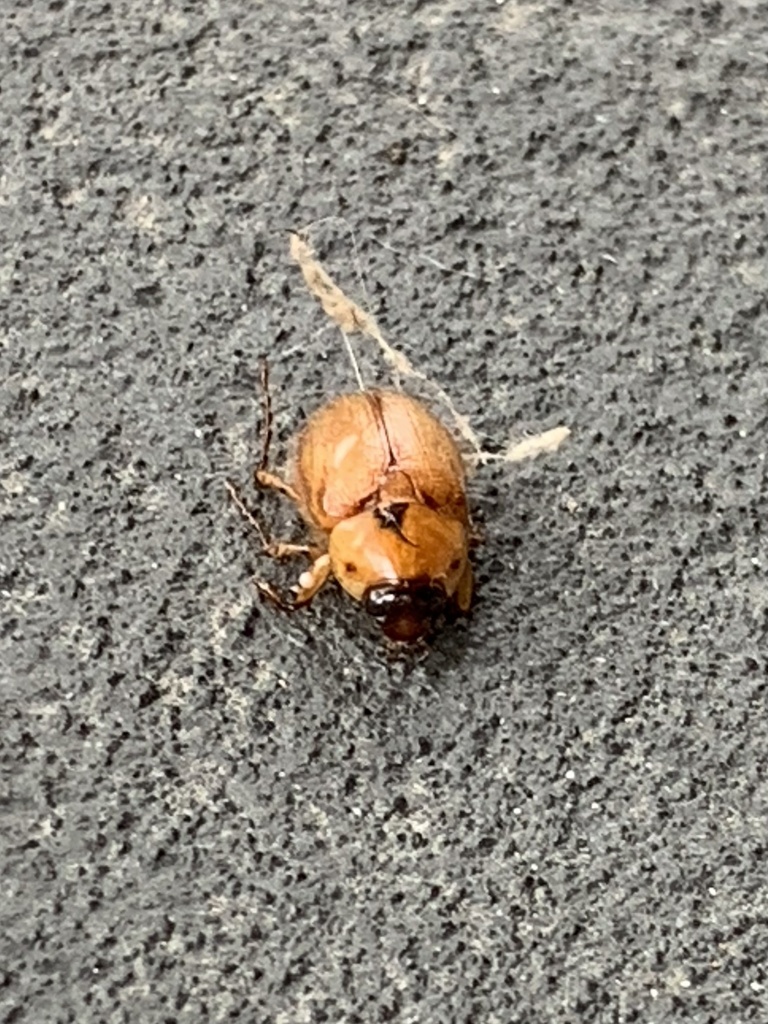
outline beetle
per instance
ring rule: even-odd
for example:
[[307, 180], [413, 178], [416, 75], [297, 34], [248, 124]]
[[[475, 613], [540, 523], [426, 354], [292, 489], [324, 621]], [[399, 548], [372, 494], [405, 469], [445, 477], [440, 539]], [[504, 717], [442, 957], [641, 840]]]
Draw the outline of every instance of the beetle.
[[469, 553], [472, 536], [467, 497], [464, 459], [452, 434], [421, 402], [401, 392], [367, 389], [338, 396], [316, 410], [299, 434], [287, 481], [267, 469], [271, 416], [266, 362], [261, 370], [265, 405], [262, 459], [254, 475], [257, 486], [275, 489], [294, 502], [312, 534], [307, 546], [269, 541], [233, 484], [226, 484], [239, 510], [258, 531], [266, 552], [278, 558], [303, 554], [312, 557], [312, 566], [300, 576], [293, 601], [287, 602], [267, 582], [257, 581], [260, 591], [282, 607], [306, 606], [330, 578], [335, 578], [346, 593], [361, 603], [390, 640], [410, 644], [430, 634], [438, 617], [447, 612], [468, 613], [474, 587]]

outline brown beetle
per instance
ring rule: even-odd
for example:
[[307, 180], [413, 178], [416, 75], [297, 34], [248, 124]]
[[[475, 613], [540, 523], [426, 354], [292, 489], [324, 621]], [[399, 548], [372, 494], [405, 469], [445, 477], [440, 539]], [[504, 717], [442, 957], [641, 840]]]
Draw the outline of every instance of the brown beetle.
[[[267, 552], [277, 557], [306, 553], [314, 559], [311, 568], [301, 575], [292, 608], [308, 603], [331, 576], [379, 622], [388, 639], [410, 643], [427, 635], [437, 617], [447, 610], [468, 611], [472, 595], [472, 572], [469, 560], [470, 529], [463, 458], [452, 435], [419, 401], [395, 391], [365, 390], [335, 398], [313, 414], [299, 436], [288, 483], [266, 469], [270, 430], [270, 415], [265, 367], [265, 433], [262, 461], [254, 476], [259, 486], [276, 488], [295, 502], [313, 534], [313, 543], [308, 546], [269, 542], [231, 483], [228, 488], [239, 509], [259, 532]], [[287, 604], [267, 583], [258, 582], [260, 590], [281, 605]]]

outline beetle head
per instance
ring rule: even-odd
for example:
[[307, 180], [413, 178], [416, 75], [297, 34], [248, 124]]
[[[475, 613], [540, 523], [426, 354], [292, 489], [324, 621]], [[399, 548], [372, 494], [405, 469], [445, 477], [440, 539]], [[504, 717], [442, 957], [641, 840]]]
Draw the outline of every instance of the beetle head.
[[388, 639], [401, 642], [414, 642], [428, 632], [435, 618], [444, 611], [446, 604], [446, 594], [443, 585], [425, 578], [404, 580], [394, 583], [379, 583], [366, 590], [364, 601], [366, 611], [377, 621]]
[[463, 523], [419, 502], [397, 502], [381, 505], [339, 522], [332, 531], [329, 540], [329, 552], [334, 576], [351, 596], [361, 601], [391, 639], [409, 642], [418, 639], [428, 631], [434, 618], [452, 601], [465, 611], [471, 595], [471, 573], [468, 560], [466, 528]]

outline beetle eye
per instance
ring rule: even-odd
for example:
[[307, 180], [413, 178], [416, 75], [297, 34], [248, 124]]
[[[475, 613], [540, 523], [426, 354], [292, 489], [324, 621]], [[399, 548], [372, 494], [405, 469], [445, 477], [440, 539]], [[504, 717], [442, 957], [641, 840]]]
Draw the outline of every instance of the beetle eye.
[[454, 559], [450, 564], [449, 571], [456, 571], [460, 567], [461, 563], [460, 559]]

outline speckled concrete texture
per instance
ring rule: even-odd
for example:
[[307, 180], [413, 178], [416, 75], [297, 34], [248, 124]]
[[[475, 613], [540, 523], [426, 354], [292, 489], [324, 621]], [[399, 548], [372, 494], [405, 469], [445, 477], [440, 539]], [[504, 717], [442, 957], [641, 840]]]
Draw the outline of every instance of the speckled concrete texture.
[[[768, 3], [756, 2], [345, 3], [8, 2], [2, 17], [0, 148], [2, 447], [2, 899], [0, 903], [0, 1019], [8, 1024], [242, 1022], [246, 1024], [566, 1024], [742, 1024], [768, 1021], [767, 429], [768, 425]], [[278, 458], [302, 420], [325, 396], [355, 385], [338, 338], [287, 258], [286, 230], [319, 221], [312, 234], [323, 260], [416, 364], [444, 387], [490, 445], [566, 422], [574, 434], [561, 452], [518, 467], [486, 467], [471, 482], [483, 533], [474, 615], [440, 634], [428, 653], [394, 654], [333, 587], [306, 612], [286, 617], [257, 599], [249, 579], [256, 570], [287, 586], [296, 567], [267, 565], [225, 498], [225, 477], [246, 482], [255, 459], [259, 356], [272, 358]], [[300, 537], [300, 524], [282, 501], [248, 494], [278, 535]]]

